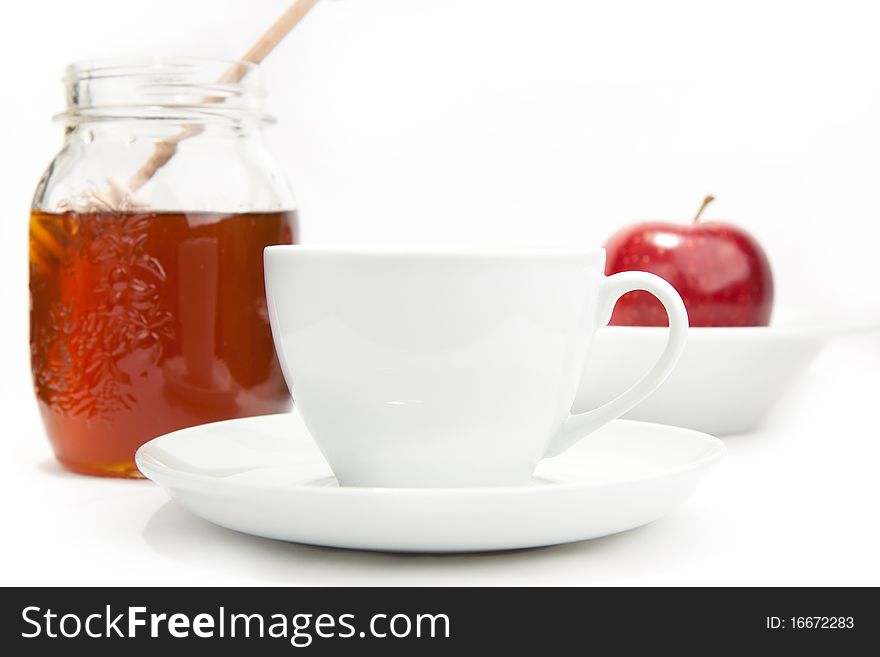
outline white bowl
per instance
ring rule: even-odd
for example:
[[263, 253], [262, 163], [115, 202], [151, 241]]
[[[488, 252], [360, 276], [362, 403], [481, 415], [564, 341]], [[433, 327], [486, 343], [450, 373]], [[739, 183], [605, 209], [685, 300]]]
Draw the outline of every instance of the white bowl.
[[[686, 427], [715, 435], [728, 435], [746, 432], [756, 428], [813, 360], [831, 336], [850, 330], [827, 328], [765, 327], [691, 328], [683, 355], [668, 379], [650, 396], [623, 417], [625, 418]], [[644, 374], [659, 355], [665, 343], [667, 329], [646, 327], [606, 327], [598, 332], [585, 369], [589, 376], [583, 376], [573, 409], [576, 413], [594, 408], [618, 395]]]

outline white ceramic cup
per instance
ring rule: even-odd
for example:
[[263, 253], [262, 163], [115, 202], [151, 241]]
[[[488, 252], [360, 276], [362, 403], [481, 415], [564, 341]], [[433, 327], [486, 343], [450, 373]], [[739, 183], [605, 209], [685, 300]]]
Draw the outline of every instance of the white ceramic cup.
[[[394, 251], [293, 245], [268, 247], [264, 252], [269, 314], [275, 344], [295, 405], [341, 485], [383, 487], [457, 487], [521, 485], [528, 482], [539, 460], [559, 453], [640, 402], [667, 377], [684, 347], [688, 321], [683, 301], [667, 282], [650, 273], [628, 272], [604, 276], [605, 250], [553, 251]], [[649, 372], [624, 393], [597, 409], [572, 415], [570, 411], [595, 330], [608, 322], [616, 299], [632, 289], [653, 293], [668, 311], [670, 330], [665, 350]]]

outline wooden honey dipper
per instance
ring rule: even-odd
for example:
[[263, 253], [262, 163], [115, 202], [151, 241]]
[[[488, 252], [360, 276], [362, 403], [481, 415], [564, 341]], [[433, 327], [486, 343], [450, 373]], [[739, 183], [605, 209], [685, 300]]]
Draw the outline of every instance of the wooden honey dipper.
[[[117, 198], [130, 197], [152, 178], [158, 170], [167, 164], [175, 154], [179, 143], [184, 140], [199, 134], [205, 129], [202, 125], [192, 124], [185, 126], [177, 135], [156, 142], [153, 154], [131, 177], [125, 185], [110, 181], [114, 188], [114, 194]], [[295, 0], [291, 5], [263, 35], [254, 44], [239, 61], [259, 64], [304, 17], [319, 0]], [[227, 69], [217, 82], [222, 84], [240, 82], [249, 69], [239, 63], [235, 63]], [[208, 101], [217, 99], [205, 99]]]

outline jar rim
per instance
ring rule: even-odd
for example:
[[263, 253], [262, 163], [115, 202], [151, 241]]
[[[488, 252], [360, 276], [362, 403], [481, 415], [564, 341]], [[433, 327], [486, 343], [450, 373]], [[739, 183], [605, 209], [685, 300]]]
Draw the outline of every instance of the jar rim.
[[181, 122], [247, 121], [270, 122], [274, 119], [263, 110], [264, 91], [259, 65], [253, 62], [202, 57], [183, 57], [143, 56], [139, 57], [105, 58], [77, 61], [67, 66], [63, 79], [66, 89], [67, 109], [53, 118], [69, 123], [102, 120], [136, 119]]
[[[68, 80], [72, 77], [105, 77], [125, 75], [143, 75], [153, 72], [158, 73], [170, 69], [193, 68], [203, 68], [209, 66], [216, 66], [225, 68], [242, 67], [254, 72], [259, 71], [260, 67], [257, 63], [241, 60], [195, 56], [128, 56], [124, 57], [112, 57], [94, 58], [74, 61], [65, 68], [64, 81]], [[96, 76], [92, 73], [102, 73]]]

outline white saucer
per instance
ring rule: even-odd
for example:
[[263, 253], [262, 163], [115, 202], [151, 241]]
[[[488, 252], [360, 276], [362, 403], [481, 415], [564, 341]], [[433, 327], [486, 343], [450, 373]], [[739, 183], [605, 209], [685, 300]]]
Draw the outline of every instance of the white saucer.
[[135, 460], [142, 473], [165, 488], [173, 498], [196, 515], [224, 527], [259, 536], [309, 544], [371, 550], [417, 552], [465, 552], [535, 547], [590, 539], [634, 528], [658, 519], [686, 498], [693, 490], [704, 471], [723, 456], [725, 448], [717, 438], [690, 430], [630, 421], [615, 421], [562, 455], [541, 462], [530, 485], [520, 487], [444, 489], [340, 488], [297, 414], [281, 414], [220, 422], [184, 429], [150, 441], [139, 449]]
[[[814, 359], [830, 338], [854, 333], [879, 330], [876, 324], [824, 327], [747, 327], [691, 328], [683, 354], [667, 380], [652, 394], [623, 417], [630, 419], [686, 427], [720, 436], [747, 432], [757, 428]], [[598, 406], [624, 391], [643, 375], [660, 354], [666, 342], [667, 328], [613, 326], [600, 329], [596, 335], [573, 408], [574, 412], [583, 412]]]

